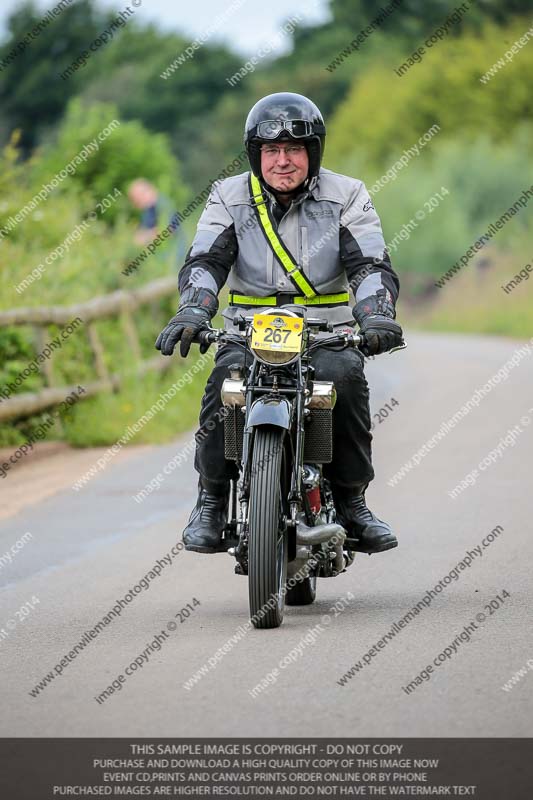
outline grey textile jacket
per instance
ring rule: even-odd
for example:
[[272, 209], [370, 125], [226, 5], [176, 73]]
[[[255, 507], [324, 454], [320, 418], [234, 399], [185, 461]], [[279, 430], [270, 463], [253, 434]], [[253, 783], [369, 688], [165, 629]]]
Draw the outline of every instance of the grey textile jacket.
[[[287, 208], [278, 204], [274, 196], [263, 187], [263, 192], [278, 226], [277, 232], [319, 294], [332, 294], [352, 289], [357, 302], [376, 293], [381, 288], [388, 290], [392, 302], [396, 301], [399, 291], [399, 280], [391, 265], [385, 245], [380, 221], [365, 186], [362, 181], [321, 168], [320, 172]], [[180, 293], [189, 287], [206, 288], [216, 295], [227, 282], [231, 291], [244, 295], [269, 296], [276, 294], [301, 295], [273, 253], [258, 222], [250, 195], [247, 172], [215, 183], [198, 224], [195, 237], [179, 276]], [[338, 324], [354, 323], [349, 306], [320, 307], [307, 306], [312, 314]], [[227, 328], [236, 312], [234, 308], [223, 311]], [[253, 311], [263, 310], [256, 306]]]

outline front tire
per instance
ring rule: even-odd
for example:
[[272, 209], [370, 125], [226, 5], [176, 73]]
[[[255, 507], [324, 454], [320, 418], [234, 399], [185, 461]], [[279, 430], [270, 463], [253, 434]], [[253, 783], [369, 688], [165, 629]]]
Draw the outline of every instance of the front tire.
[[264, 629], [280, 627], [283, 619], [288, 546], [287, 531], [281, 527], [281, 498], [283, 490], [282, 474], [284, 430], [276, 427], [258, 427], [255, 432], [252, 457], [249, 512], [249, 563], [248, 567], [249, 583], [249, 602], [251, 619], [255, 627]]

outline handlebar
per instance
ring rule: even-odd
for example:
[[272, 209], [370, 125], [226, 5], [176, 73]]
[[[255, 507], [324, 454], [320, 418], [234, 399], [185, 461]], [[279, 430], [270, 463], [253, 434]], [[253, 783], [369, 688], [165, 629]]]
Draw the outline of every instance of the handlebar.
[[[213, 344], [224, 338], [228, 338], [235, 335], [223, 329], [209, 328], [200, 331], [193, 340], [199, 344]], [[363, 343], [363, 337], [357, 334], [346, 333], [344, 332], [321, 340], [325, 343], [340, 342], [344, 342], [356, 347]], [[321, 320], [317, 320], [314, 326], [320, 331], [332, 331], [333, 327], [329, 322]]]
[[[315, 346], [344, 342], [347, 346], [360, 347], [364, 342], [364, 337], [359, 334], [342, 332], [315, 342]], [[217, 342], [222, 339], [231, 337], [236, 335], [223, 329], [219, 329], [208, 327], [198, 333], [194, 340], [200, 344], [206, 344], [210, 345]], [[322, 319], [308, 318], [307, 323], [308, 327], [314, 328], [319, 331], [324, 331], [333, 332], [333, 326], [329, 321]], [[233, 320], [235, 324], [239, 326], [239, 330], [244, 330], [248, 324], [252, 323], [253, 317], [236, 316]], [[391, 353], [404, 349], [408, 346], [402, 338], [401, 344], [387, 352]]]

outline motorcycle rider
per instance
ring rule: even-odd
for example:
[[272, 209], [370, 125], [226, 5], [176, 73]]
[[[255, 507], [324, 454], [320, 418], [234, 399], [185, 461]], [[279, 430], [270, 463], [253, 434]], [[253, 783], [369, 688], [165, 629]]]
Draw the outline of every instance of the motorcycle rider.
[[[179, 341], [181, 356], [186, 356], [196, 335], [206, 326], [219, 309], [217, 295], [227, 280], [230, 289], [229, 308], [224, 310], [225, 328], [234, 331], [233, 318], [240, 309], [247, 314], [289, 303], [306, 307], [341, 331], [357, 322], [366, 342], [361, 351], [367, 356], [385, 352], [402, 343], [402, 329], [395, 319], [395, 307], [400, 285], [387, 253], [379, 219], [363, 182], [321, 167], [326, 134], [323, 118], [315, 103], [302, 95], [282, 92], [266, 96], [254, 105], [246, 120], [244, 141], [252, 171], [215, 182], [198, 224], [196, 236], [179, 275], [180, 305], [177, 313], [159, 335], [155, 348], [170, 356]], [[364, 359], [359, 350], [320, 348], [313, 353], [314, 379], [334, 381], [338, 398], [333, 413], [333, 462], [324, 466], [324, 475], [330, 480], [339, 523], [359, 541], [358, 550], [372, 554], [397, 547], [397, 540], [389, 525], [376, 517], [365, 505], [365, 489], [373, 478], [368, 387], [364, 374]], [[229, 342], [219, 347], [201, 404], [200, 427], [196, 437], [195, 469], [200, 473], [198, 498], [182, 537], [187, 550], [216, 553], [226, 521], [230, 477], [237, 477], [235, 463], [224, 459], [223, 425], [211, 422], [221, 418], [221, 387], [230, 365], [243, 362], [243, 349]], [[274, 234], [268, 236], [256, 217], [256, 207], [265, 201]], [[275, 251], [276, 242], [293, 255], [292, 270]], [[350, 309], [348, 285], [355, 295], [355, 306]]]

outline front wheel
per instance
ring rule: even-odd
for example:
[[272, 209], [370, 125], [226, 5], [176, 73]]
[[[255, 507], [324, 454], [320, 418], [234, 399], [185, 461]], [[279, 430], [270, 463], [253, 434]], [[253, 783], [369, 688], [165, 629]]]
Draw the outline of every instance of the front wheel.
[[252, 458], [250, 488], [249, 517], [249, 600], [251, 620], [256, 628], [275, 628], [280, 626], [283, 619], [287, 565], [287, 530], [282, 524], [283, 456], [284, 430], [276, 427], [260, 427], [255, 430]]

